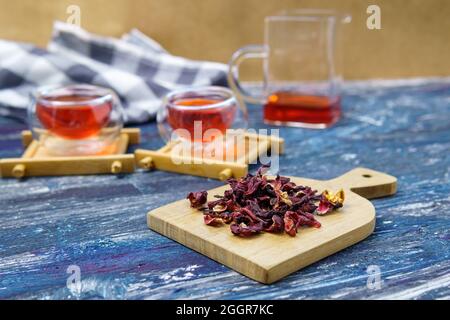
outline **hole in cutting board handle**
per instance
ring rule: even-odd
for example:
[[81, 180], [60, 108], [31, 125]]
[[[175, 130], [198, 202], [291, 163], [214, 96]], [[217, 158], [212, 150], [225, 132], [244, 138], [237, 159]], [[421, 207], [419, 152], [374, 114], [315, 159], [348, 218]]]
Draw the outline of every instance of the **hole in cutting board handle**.
[[348, 188], [359, 195], [368, 199], [383, 197], [394, 194], [396, 191], [397, 183], [397, 179], [393, 176], [377, 171], [366, 168], [358, 167], [332, 180], [336, 185], [340, 185]]

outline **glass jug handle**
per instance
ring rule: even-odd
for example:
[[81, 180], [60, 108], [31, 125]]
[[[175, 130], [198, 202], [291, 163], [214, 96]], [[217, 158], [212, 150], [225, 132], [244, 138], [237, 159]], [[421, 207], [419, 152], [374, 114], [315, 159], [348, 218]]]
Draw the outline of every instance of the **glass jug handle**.
[[229, 63], [228, 78], [228, 82], [231, 89], [245, 101], [250, 103], [259, 104], [264, 104], [266, 101], [266, 97], [263, 95], [257, 96], [250, 94], [242, 88], [239, 78], [239, 67], [242, 62], [246, 59], [256, 59], [254, 58], [266, 59], [268, 56], [266, 46], [262, 45], [250, 45], [241, 48], [236, 51], [233, 55]]

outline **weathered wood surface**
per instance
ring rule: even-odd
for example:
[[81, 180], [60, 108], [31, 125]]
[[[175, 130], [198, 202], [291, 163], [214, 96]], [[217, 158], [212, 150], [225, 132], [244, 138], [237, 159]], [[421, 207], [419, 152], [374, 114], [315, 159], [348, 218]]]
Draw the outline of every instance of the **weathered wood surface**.
[[[272, 285], [264, 285], [251, 280], [148, 229], [146, 225], [146, 213], [150, 210], [184, 197], [190, 190], [209, 189], [221, 185], [220, 181], [165, 172], [137, 173], [120, 177], [111, 176], [61, 177], [0, 180], [0, 298], [101, 298], [156, 299], [167, 298], [244, 299], [389, 298], [450, 299], [450, 170], [450, 79], [437, 81], [396, 83], [386, 82], [352, 84], [347, 86], [344, 101], [344, 118], [333, 128], [324, 131], [284, 128], [279, 132], [286, 140], [286, 153], [281, 159], [280, 166], [282, 174], [320, 179], [333, 178], [357, 166], [363, 166], [395, 175], [399, 179], [397, 196], [373, 200], [377, 213], [376, 230], [368, 239], [291, 275]], [[0, 157], [18, 157], [22, 152], [20, 132], [25, 126], [10, 119], [0, 119]], [[77, 295], [66, 287], [68, 265], [77, 265], [81, 268], [82, 293]], [[162, 146], [155, 125], [143, 126], [142, 148], [156, 149]], [[371, 289], [367, 287], [369, 265], [381, 271], [381, 289]], [[252, 107], [253, 127], [262, 127], [260, 107]]]

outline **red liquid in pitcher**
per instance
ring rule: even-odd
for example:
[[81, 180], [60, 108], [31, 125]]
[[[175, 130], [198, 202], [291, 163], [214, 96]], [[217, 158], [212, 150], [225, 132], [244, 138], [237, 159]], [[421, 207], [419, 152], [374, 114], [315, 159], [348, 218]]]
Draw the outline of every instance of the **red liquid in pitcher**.
[[[105, 102], [100, 104], [92, 105], [86, 103], [98, 97], [94, 96], [66, 95], [65, 96], [45, 97], [43, 102], [37, 102], [36, 109], [37, 116], [44, 128], [56, 135], [68, 139], [84, 139], [96, 135], [108, 122], [112, 107], [111, 102]], [[79, 106], [74, 103], [68, 106], [60, 106], [52, 105], [51, 101], [58, 102], [79, 102]]]
[[308, 126], [327, 127], [333, 124], [339, 120], [341, 112], [341, 101], [340, 97], [336, 98], [331, 98], [323, 96], [318, 96], [300, 95], [289, 92], [278, 92], [271, 95], [264, 107], [264, 120], [269, 123], [276, 124], [296, 125], [296, 124]]
[[[195, 141], [198, 136], [204, 141], [204, 133], [210, 129], [218, 129], [223, 135], [229, 127], [230, 128], [234, 120], [236, 109], [236, 105], [232, 105], [224, 107], [198, 108], [194, 108], [197, 107], [206, 106], [222, 102], [224, 100], [203, 98], [185, 98], [174, 102], [174, 106], [181, 106], [189, 108], [168, 107], [168, 121], [172, 129], [186, 129], [190, 134], [190, 139]], [[201, 121], [201, 132], [194, 133], [195, 128], [193, 123], [197, 121]], [[192, 110], [188, 107], [193, 107]]]

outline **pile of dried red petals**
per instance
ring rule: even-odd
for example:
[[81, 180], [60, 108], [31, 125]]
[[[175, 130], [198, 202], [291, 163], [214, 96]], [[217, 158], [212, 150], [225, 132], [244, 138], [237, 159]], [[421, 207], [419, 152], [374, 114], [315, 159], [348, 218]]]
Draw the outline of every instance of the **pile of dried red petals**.
[[223, 196], [216, 195], [217, 200], [207, 202], [207, 191], [192, 192], [187, 196], [192, 206], [204, 212], [204, 222], [208, 225], [216, 225], [222, 223], [230, 224], [231, 232], [236, 235], [243, 237], [248, 237], [263, 231], [278, 233], [285, 231], [291, 236], [295, 236], [299, 227], [304, 226], [320, 228], [321, 224], [316, 220], [314, 214], [323, 215], [343, 206], [344, 196], [343, 189], [334, 195], [326, 190], [321, 194], [307, 186], [298, 186], [288, 178], [279, 176], [272, 180], [263, 175], [269, 166], [262, 166], [255, 176], [249, 174], [245, 177], [238, 179], [228, 179], [231, 190], [226, 190]]

